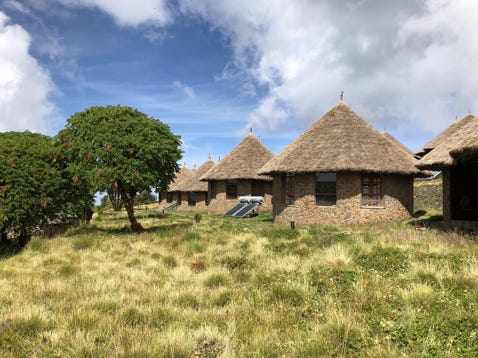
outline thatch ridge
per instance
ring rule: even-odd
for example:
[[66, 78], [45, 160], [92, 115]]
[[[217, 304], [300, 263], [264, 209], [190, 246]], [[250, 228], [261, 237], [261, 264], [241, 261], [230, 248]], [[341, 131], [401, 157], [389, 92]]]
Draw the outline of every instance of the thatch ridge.
[[292, 143], [263, 167], [258, 173], [265, 174], [271, 174], [275, 172], [288, 172], [292, 173], [337, 171], [358, 172], [394, 173], [398, 174], [419, 175], [419, 172], [415, 166], [413, 155], [402, 145], [398, 145], [396, 138], [391, 139], [378, 131], [354, 112], [341, 101], [338, 105], [334, 107], [321, 118], [313, 124]]
[[418, 162], [417, 167], [425, 169], [441, 169], [441, 168], [459, 164], [462, 157], [469, 154], [478, 154], [478, 118], [474, 117], [472, 120], [468, 120], [460, 129], [456, 131], [449, 137], [441, 141], [441, 143], [427, 154]]
[[475, 117], [470, 113], [469, 113], [460, 120], [454, 121], [450, 126], [446, 128], [435, 137], [425, 144], [417, 153], [418, 156], [422, 156], [429, 152], [436, 147], [456, 133], [460, 131], [462, 127], [466, 125], [466, 124]]
[[200, 178], [207, 172], [214, 167], [215, 163], [209, 157], [200, 167], [192, 171], [180, 182], [176, 188], [177, 191], [188, 192], [208, 192], [208, 186], [207, 182], [201, 181]]
[[215, 180], [238, 179], [242, 179], [265, 180], [270, 181], [273, 179], [270, 176], [260, 175], [257, 172], [263, 165], [273, 158], [274, 154], [261, 143], [251, 132], [230, 152], [211, 169], [201, 177], [201, 180]]

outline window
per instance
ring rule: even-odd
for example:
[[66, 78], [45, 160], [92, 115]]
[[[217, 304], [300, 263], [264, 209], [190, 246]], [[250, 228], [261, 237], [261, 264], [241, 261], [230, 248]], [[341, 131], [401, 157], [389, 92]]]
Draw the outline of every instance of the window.
[[194, 192], [188, 192], [188, 205], [191, 206], [196, 206], [196, 193]]
[[226, 180], [226, 198], [229, 199], [236, 199], [238, 195], [238, 180]]
[[382, 180], [381, 176], [377, 175], [365, 174], [362, 177], [362, 206], [373, 207], [383, 207], [383, 201]]
[[252, 180], [251, 183], [251, 195], [254, 196], [264, 196], [265, 191], [264, 190], [264, 181]]
[[167, 194], [166, 199], [167, 203], [172, 203], [173, 201], [173, 193], [171, 192], [167, 192]]
[[285, 177], [285, 204], [288, 205], [294, 205], [295, 199], [295, 185], [294, 174], [286, 174]]
[[330, 172], [324, 173], [316, 173], [316, 206], [331, 206], [336, 205], [336, 173]]
[[215, 181], [209, 181], [211, 197], [211, 199], [215, 199], [216, 198], [217, 186], [217, 182]]

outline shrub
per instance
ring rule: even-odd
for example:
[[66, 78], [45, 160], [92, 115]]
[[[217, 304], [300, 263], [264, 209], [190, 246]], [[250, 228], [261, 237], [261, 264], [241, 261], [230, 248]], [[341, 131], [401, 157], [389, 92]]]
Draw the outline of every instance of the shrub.
[[196, 214], [195, 212], [194, 219], [196, 223], [200, 223], [202, 219], [202, 214], [201, 212], [197, 212]]
[[166, 267], [173, 268], [177, 267], [178, 264], [176, 258], [173, 256], [164, 256], [163, 258], [163, 262]]

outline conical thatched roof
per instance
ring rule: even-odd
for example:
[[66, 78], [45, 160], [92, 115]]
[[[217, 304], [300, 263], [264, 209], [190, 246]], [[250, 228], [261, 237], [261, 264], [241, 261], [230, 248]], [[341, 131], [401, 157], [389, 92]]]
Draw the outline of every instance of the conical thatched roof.
[[437, 146], [448, 138], [450, 138], [453, 134], [457, 132], [471, 120], [475, 117], [470, 113], [469, 113], [460, 120], [455, 121], [448, 127], [427, 143], [417, 152], [417, 156], [422, 156]]
[[177, 173], [175, 178], [171, 183], [167, 191], [169, 192], [173, 192], [178, 190], [176, 188], [179, 183], [187, 177], [187, 175], [193, 170], [188, 169], [185, 164], [178, 173]]
[[253, 136], [251, 132], [230, 152], [211, 169], [206, 174], [201, 177], [201, 180], [214, 180], [237, 179], [248, 179], [265, 180], [272, 181], [271, 177], [264, 175], [260, 175], [256, 172], [275, 155], [264, 146], [261, 144], [259, 140]]
[[445, 167], [464, 163], [473, 156], [478, 156], [478, 118], [471, 118], [464, 125], [447, 138], [442, 140], [436, 147], [427, 154], [418, 162], [417, 167], [425, 169], [440, 169]]
[[177, 191], [188, 192], [192, 191], [197, 192], [208, 192], [208, 184], [204, 181], [200, 181], [200, 178], [215, 165], [209, 156], [207, 161], [202, 164], [199, 168], [189, 172], [186, 176], [175, 188]]
[[413, 155], [406, 150], [403, 145], [398, 145], [395, 139], [392, 139], [376, 130], [341, 101], [338, 105], [333, 108], [316, 122], [291, 144], [264, 166], [258, 173], [269, 174], [276, 172], [311, 172], [362, 171], [382, 173], [391, 173], [419, 175], [419, 171], [415, 168]]

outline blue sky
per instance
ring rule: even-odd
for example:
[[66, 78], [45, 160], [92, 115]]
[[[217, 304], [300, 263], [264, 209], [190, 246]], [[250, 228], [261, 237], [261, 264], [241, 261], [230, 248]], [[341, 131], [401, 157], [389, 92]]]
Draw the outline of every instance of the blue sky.
[[469, 110], [476, 114], [478, 94], [476, 26], [470, 13], [478, 13], [478, 3], [470, 0], [396, 1], [362, 0], [339, 2], [315, 0], [298, 2], [257, 0], [253, 2], [206, 0], [200, 2], [191, 0], [43, 0], [0, 0], [0, 131], [28, 129], [54, 135], [62, 128], [70, 115], [93, 105], [119, 104], [132, 106], [170, 125], [171, 129], [183, 138], [184, 160], [190, 166], [201, 165], [210, 153], [214, 161], [227, 154], [252, 127], [265, 145], [275, 153], [279, 152], [311, 124], [337, 103], [341, 89], [345, 91], [345, 102], [377, 129], [386, 129], [414, 151], [452, 122], [455, 116], [463, 117]]

